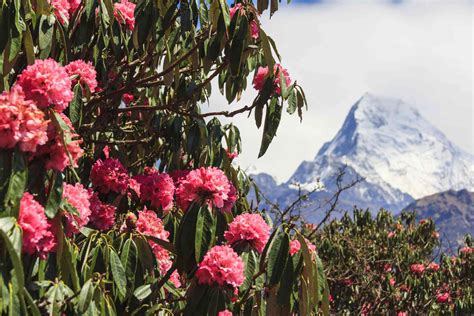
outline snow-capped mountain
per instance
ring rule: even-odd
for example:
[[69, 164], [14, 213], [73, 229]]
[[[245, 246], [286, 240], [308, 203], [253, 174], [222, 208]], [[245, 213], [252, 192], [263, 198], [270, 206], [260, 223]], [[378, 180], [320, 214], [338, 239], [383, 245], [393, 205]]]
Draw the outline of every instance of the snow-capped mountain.
[[309, 190], [320, 182], [325, 185], [325, 190], [328, 194], [335, 189], [334, 176], [338, 169], [347, 164], [345, 181], [348, 182], [358, 176], [364, 177], [365, 181], [344, 193], [342, 204], [349, 207], [355, 205], [364, 208], [368, 207], [375, 211], [382, 207], [398, 212], [415, 199], [447, 190], [474, 190], [474, 155], [467, 153], [448, 140], [444, 134], [422, 117], [416, 108], [398, 99], [378, 96], [367, 93], [353, 105], [342, 127], [331, 141], [324, 144], [313, 160], [302, 162], [288, 182], [279, 186], [279, 192], [284, 186], [289, 193], [298, 184], [303, 188]]

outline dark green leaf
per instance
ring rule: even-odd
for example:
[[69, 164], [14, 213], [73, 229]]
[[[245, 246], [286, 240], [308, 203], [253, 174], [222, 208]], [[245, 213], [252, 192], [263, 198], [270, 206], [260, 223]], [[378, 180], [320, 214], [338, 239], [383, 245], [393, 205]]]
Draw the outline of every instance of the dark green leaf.
[[275, 237], [271, 244], [268, 256], [267, 271], [268, 271], [269, 279], [268, 286], [271, 287], [279, 282], [282, 276], [286, 263], [289, 251], [289, 237], [287, 233], [281, 230], [280, 230]]
[[80, 126], [82, 119], [82, 88], [80, 84], [81, 83], [77, 83], [74, 88], [73, 90], [74, 94], [74, 97], [69, 106], [69, 118], [70, 118], [73, 125], [76, 129]]
[[93, 283], [92, 284], [92, 279], [90, 279], [86, 281], [86, 282], [83, 286], [80, 292], [79, 297], [78, 305], [78, 309], [80, 313], [85, 313], [87, 309], [88, 309], [95, 291], [95, 287]]
[[49, 219], [54, 218], [58, 211], [61, 205], [62, 201], [63, 187], [63, 183], [62, 174], [56, 171], [53, 175], [53, 181], [48, 197], [45, 207], [45, 213]]
[[9, 215], [16, 217], [18, 215], [20, 198], [21, 199], [25, 190], [27, 182], [27, 176], [28, 172], [26, 160], [24, 154], [20, 152], [20, 150], [16, 149], [13, 155], [12, 167], [7, 191], [5, 197], [5, 208], [9, 211]]
[[275, 96], [271, 101], [267, 108], [262, 139], [261, 145], [258, 157], [263, 156], [267, 150], [271, 142], [276, 134], [280, 121], [282, 112], [282, 108], [280, 104], [278, 104], [278, 100]]
[[127, 282], [124, 268], [119, 257], [116, 252], [112, 249], [110, 249], [110, 265], [114, 281], [116, 285], [116, 289], [121, 296], [124, 298], [127, 292]]

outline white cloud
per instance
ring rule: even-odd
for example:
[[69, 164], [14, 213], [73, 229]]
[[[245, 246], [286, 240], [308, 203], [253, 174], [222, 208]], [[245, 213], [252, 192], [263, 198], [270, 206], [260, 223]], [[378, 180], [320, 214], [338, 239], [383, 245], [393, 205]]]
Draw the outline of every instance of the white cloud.
[[[277, 12], [271, 20], [266, 17], [261, 18], [265, 29], [275, 40], [283, 59], [282, 63], [290, 72], [291, 77], [302, 85], [307, 95], [310, 108], [304, 115], [303, 123], [299, 124], [298, 117], [285, 115], [276, 137], [265, 156], [256, 160], [262, 132], [256, 129], [253, 119], [242, 116], [233, 119], [242, 132], [244, 151], [237, 161], [243, 166], [253, 164], [260, 170], [273, 174], [281, 181], [286, 180], [294, 171], [301, 161], [312, 159], [325, 141], [329, 141], [340, 127], [351, 105], [366, 91], [401, 98], [418, 106], [421, 114], [438, 127], [453, 141], [469, 152], [474, 153], [473, 124], [474, 120], [473, 101], [473, 11], [472, 1], [448, 1], [409, 1], [405, 4], [391, 5], [377, 1], [364, 2], [338, 1], [316, 5], [292, 5]], [[226, 103], [224, 99], [216, 95], [211, 98], [211, 105], [220, 107]], [[241, 103], [250, 102], [255, 92], [250, 90]], [[235, 108], [239, 106], [234, 104], [226, 107]]]

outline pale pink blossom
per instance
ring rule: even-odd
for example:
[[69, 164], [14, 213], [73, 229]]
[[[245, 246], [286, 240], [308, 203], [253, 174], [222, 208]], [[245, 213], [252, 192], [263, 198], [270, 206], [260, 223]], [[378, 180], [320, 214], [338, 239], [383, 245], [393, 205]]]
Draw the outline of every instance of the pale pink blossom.
[[223, 310], [222, 312], [221, 310], [218, 314], [218, 316], [232, 316], [232, 312], [231, 312], [228, 310]]
[[208, 251], [199, 265], [195, 274], [199, 284], [203, 284], [212, 285], [238, 287], [244, 282], [244, 264], [242, 260], [234, 250], [229, 246], [225, 245], [223, 246], [215, 246]]
[[78, 183], [74, 185], [69, 184], [65, 183], [63, 186], [63, 198], [71, 205], [76, 209], [79, 214], [75, 216], [66, 210], [63, 213], [66, 220], [66, 228], [65, 226], [66, 235], [70, 236], [79, 232], [81, 228], [88, 224], [91, 213], [90, 204], [90, 194], [88, 190], [84, 188], [82, 184]]
[[114, 14], [118, 21], [122, 24], [126, 24], [128, 28], [132, 31], [133, 31], [135, 24], [134, 10], [136, 5], [133, 3], [127, 0], [122, 0], [119, 2], [114, 3]]
[[227, 200], [232, 199], [231, 192], [231, 186], [228, 179], [222, 170], [215, 167], [203, 167], [189, 172], [185, 179], [181, 180], [180, 184], [176, 191], [177, 203], [180, 208], [185, 211], [192, 202], [204, 202], [210, 208], [215, 207], [219, 209], [227, 210], [232, 207], [232, 201], [226, 205]]
[[52, 234], [51, 224], [46, 217], [43, 206], [36, 201], [30, 193], [25, 192], [20, 202], [20, 208], [19, 212], [18, 223], [22, 229], [23, 233], [23, 239], [22, 248], [23, 252], [33, 255], [37, 255], [40, 259], [45, 259], [49, 253], [55, 250], [56, 246], [56, 239], [53, 233]]
[[270, 228], [260, 214], [255, 214], [245, 213], [237, 216], [230, 224], [228, 230], [224, 233], [224, 237], [231, 246], [235, 246], [245, 242], [261, 254], [269, 238], [270, 232]]
[[45, 60], [37, 59], [34, 64], [28, 66], [18, 77], [17, 84], [22, 87], [26, 99], [31, 100], [40, 108], [46, 108], [52, 105], [57, 112], [61, 112], [68, 107], [69, 103], [73, 99], [73, 94], [71, 90], [71, 81], [65, 69], [53, 59], [47, 59]]
[[103, 161], [99, 159], [94, 164], [91, 169], [90, 178], [93, 185], [95, 187], [102, 193], [106, 193], [113, 192], [123, 194], [125, 194], [129, 185], [129, 176], [126, 168], [122, 165], [120, 161], [116, 159], [108, 158]]
[[73, 87], [79, 82], [83, 89], [86, 84], [92, 94], [94, 93], [96, 88], [98, 84], [96, 78], [97, 74], [95, 69], [91, 62], [86, 62], [80, 59], [72, 62], [65, 66], [65, 69], [69, 76], [77, 76], [72, 82]]

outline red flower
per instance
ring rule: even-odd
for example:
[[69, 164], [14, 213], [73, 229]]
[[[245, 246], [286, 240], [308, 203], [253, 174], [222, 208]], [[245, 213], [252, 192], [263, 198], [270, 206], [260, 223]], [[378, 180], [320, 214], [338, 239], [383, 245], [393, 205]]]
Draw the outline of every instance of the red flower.
[[436, 296], [436, 301], [439, 303], [446, 303], [450, 301], [451, 299], [449, 292], [439, 292]]
[[422, 264], [412, 264], [410, 267], [411, 272], [416, 274], [420, 275], [424, 272], [425, 268], [426, 267]]
[[112, 205], [104, 203], [99, 199], [97, 192], [95, 192], [91, 195], [90, 202], [91, 206], [90, 207], [91, 211], [90, 220], [95, 227], [100, 230], [107, 230], [111, 228], [115, 223], [115, 219], [116, 207]]
[[432, 262], [428, 264], [427, 268], [435, 272], [439, 270], [440, 266], [440, 265], [434, 262]]
[[103, 161], [99, 159], [96, 161], [91, 170], [90, 178], [92, 183], [100, 192], [105, 193], [114, 192], [124, 194], [129, 186], [129, 177], [126, 168], [121, 164], [119, 160], [110, 158]]
[[142, 202], [145, 201], [150, 201], [152, 206], [157, 208], [161, 208], [166, 215], [173, 207], [173, 200], [175, 189], [174, 183], [172, 179], [168, 174], [164, 173], [161, 174], [155, 173], [148, 175], [142, 175], [136, 176], [132, 179], [136, 180], [139, 185], [139, 191]]

